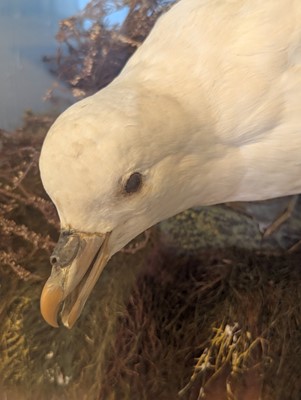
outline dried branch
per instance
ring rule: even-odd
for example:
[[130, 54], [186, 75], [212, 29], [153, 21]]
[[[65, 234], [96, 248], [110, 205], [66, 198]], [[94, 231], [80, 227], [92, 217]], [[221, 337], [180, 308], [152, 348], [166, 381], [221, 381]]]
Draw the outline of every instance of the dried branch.
[[[60, 45], [55, 57], [48, 56], [43, 59], [48, 63], [50, 71], [69, 84], [75, 97], [84, 97], [93, 93], [108, 84], [120, 71], [128, 59], [144, 40], [153, 26], [157, 18], [173, 4], [175, 0], [121, 0], [113, 2], [109, 0], [102, 1], [92, 0], [80, 14], [67, 19], [62, 20], [56, 37]], [[110, 23], [110, 14], [122, 10], [126, 13], [126, 17], [117, 24]], [[52, 95], [52, 91], [47, 93], [48, 97]]]

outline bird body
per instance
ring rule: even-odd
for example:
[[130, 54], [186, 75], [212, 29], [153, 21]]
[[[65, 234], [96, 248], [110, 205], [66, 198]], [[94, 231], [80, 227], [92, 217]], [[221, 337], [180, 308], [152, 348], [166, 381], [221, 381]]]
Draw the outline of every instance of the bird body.
[[[149, 36], [128, 62], [118, 77], [104, 89], [72, 106], [57, 119], [47, 136], [42, 150], [40, 162], [41, 175], [45, 188], [57, 207], [63, 231], [80, 238], [80, 249], [68, 266], [62, 268], [57, 257], [51, 276], [44, 289], [41, 304], [43, 315], [52, 325], [56, 325], [57, 307], [78, 284], [83, 275], [77, 273], [79, 266], [78, 256], [85, 253], [86, 244], [102, 255], [106, 249], [104, 260], [94, 262], [94, 270], [101, 271], [108, 259], [138, 234], [154, 224], [190, 207], [236, 201], [262, 200], [301, 192], [301, 2], [296, 0], [181, 0], [159, 19]], [[79, 314], [87, 297], [86, 289], [79, 290], [86, 293], [74, 312], [67, 307], [62, 322], [71, 327]], [[133, 174], [139, 174], [137, 190], [127, 194], [127, 183]], [[56, 250], [56, 254], [67, 252], [65, 245]], [[53, 299], [55, 307], [50, 305]]]

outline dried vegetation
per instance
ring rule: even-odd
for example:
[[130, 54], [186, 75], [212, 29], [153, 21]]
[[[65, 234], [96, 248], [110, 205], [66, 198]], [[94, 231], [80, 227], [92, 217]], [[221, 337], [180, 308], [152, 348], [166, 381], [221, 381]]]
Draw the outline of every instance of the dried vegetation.
[[[173, 4], [176, 0], [112, 0], [106, 1], [92, 0], [79, 15], [61, 21], [58, 33], [56, 37], [59, 45], [56, 57], [45, 57], [45, 61], [49, 64], [50, 70], [57, 76], [69, 84], [72, 88], [73, 95], [78, 98], [87, 96], [107, 85], [120, 71], [127, 60], [143, 42], [158, 17]], [[122, 10], [128, 13], [122, 22], [114, 24], [109, 16]]]

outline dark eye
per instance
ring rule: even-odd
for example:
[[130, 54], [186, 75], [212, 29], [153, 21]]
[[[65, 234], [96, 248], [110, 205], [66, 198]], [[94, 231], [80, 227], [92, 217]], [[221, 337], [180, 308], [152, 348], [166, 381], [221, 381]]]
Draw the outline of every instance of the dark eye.
[[127, 194], [128, 193], [132, 193], [137, 192], [140, 188], [142, 184], [142, 175], [138, 172], [134, 172], [136, 173], [131, 174], [126, 183], [124, 188]]

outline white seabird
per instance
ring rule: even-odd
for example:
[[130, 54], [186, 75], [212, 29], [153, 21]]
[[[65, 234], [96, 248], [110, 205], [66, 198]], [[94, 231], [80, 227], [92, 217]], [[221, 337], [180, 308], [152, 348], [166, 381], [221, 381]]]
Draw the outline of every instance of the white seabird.
[[149, 36], [128, 62], [118, 77], [104, 89], [72, 106], [59, 117], [51, 128], [44, 142], [40, 160], [41, 177], [45, 188], [55, 204], [60, 218], [62, 234], [51, 259], [53, 269], [41, 295], [41, 310], [46, 322], [57, 327], [57, 315], [63, 302], [62, 323], [71, 328], [79, 315], [95, 283], [110, 257], [137, 235], [154, 224], [190, 207], [236, 201], [262, 200], [301, 192], [301, 0], [182, 0], [159, 19]]

